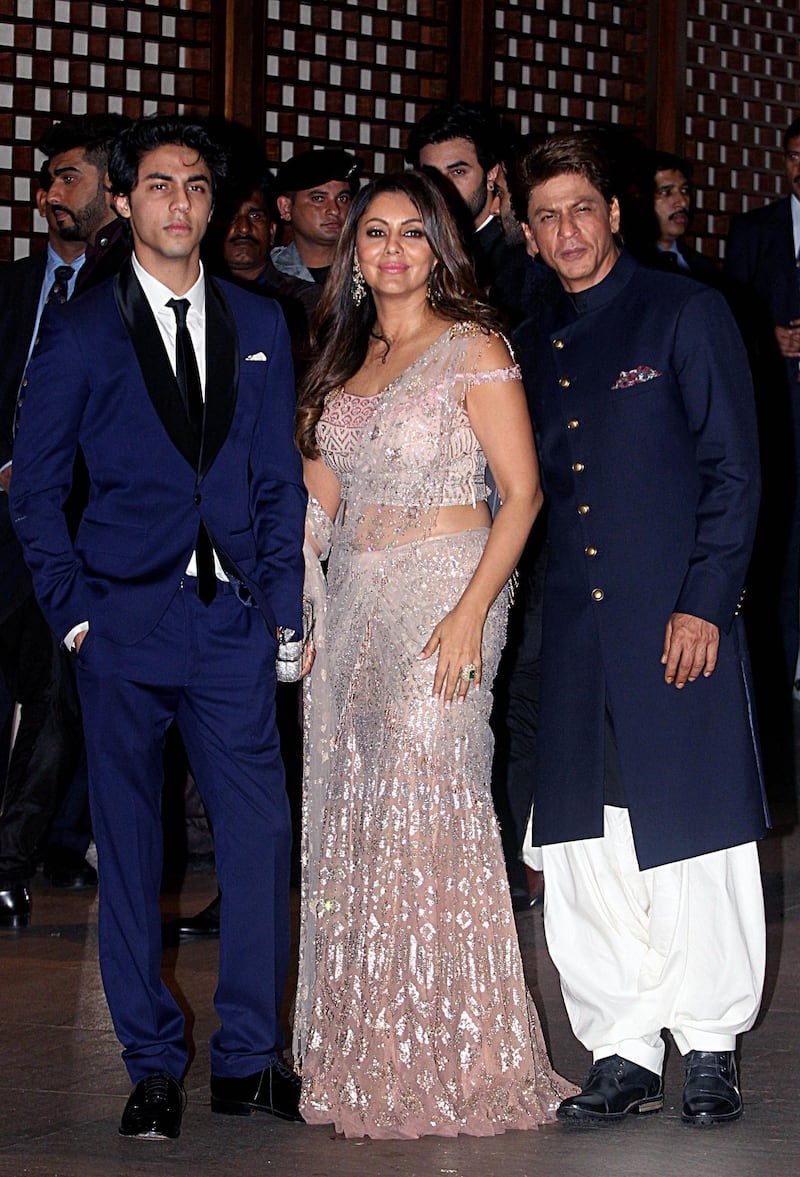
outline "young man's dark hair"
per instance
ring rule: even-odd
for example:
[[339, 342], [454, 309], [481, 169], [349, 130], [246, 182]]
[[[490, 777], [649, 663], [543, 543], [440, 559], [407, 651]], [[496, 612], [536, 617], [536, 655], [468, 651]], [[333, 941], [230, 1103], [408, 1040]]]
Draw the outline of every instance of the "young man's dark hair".
[[76, 148], [81, 148], [87, 162], [97, 169], [102, 178], [107, 168], [108, 157], [112, 144], [121, 132], [130, 126], [130, 119], [125, 116], [116, 114], [96, 114], [65, 119], [49, 128], [42, 138], [38, 146], [46, 158], [40, 169], [39, 176], [40, 186], [48, 191], [53, 179], [48, 165], [53, 158]]
[[420, 152], [425, 146], [459, 138], [468, 140], [474, 144], [478, 161], [486, 173], [500, 160], [506, 137], [501, 122], [489, 107], [477, 103], [457, 102], [450, 105], [435, 108], [425, 115], [411, 130], [405, 159], [415, 168], [419, 168]]
[[139, 120], [126, 129], [114, 142], [109, 158], [108, 166], [111, 188], [114, 195], [129, 196], [137, 182], [140, 162], [145, 155], [161, 146], [176, 144], [195, 150], [205, 163], [211, 173], [212, 189], [214, 195], [228, 174], [229, 160], [228, 149], [212, 138], [205, 121], [195, 116], [180, 116], [166, 115]]

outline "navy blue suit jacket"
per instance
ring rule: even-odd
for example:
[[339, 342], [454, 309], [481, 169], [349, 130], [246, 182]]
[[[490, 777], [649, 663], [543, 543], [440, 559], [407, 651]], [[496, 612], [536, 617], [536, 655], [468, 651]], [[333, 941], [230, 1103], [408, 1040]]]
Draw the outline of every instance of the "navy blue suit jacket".
[[[737, 608], [748, 567], [759, 501], [759, 471], [754, 406], [745, 351], [722, 295], [685, 277], [648, 270], [623, 253], [604, 281], [573, 300], [565, 295], [553, 309], [552, 323], [528, 322], [515, 334], [537, 437], [545, 492], [549, 506], [538, 771], [534, 803], [534, 843], [549, 843], [597, 837], [603, 833], [605, 711], [611, 712], [639, 863], [642, 869], [749, 841], [765, 831], [765, 812], [752, 713], [747, 653]], [[661, 655], [666, 624], [673, 611], [694, 614], [715, 623], [722, 631], [719, 663], [713, 675], [678, 690], [665, 684]]]
[[733, 218], [726, 246], [725, 273], [738, 284], [755, 292], [763, 307], [767, 309], [773, 325], [788, 325], [789, 321], [800, 317], [800, 295], [798, 288], [791, 210], [791, 198], [786, 198]]
[[[24, 547], [40, 605], [59, 641], [80, 621], [120, 644], [134, 644], [154, 629], [177, 588], [194, 548], [201, 519], [226, 564], [249, 589], [271, 632], [280, 624], [300, 630], [303, 565], [301, 549], [306, 496], [293, 435], [295, 397], [290, 345], [284, 319], [275, 303], [207, 278], [207, 362], [205, 434], [199, 468], [191, 432], [157, 325], [129, 265], [120, 274], [50, 316], [30, 364], [21, 425], [16, 441], [11, 496], [13, 522]], [[90, 478], [89, 500], [73, 545], [63, 512], [78, 446], [82, 449]]]
[[[24, 373], [46, 267], [47, 253], [43, 252], [0, 267], [0, 391], [0, 466], [5, 466], [12, 458], [13, 434], [17, 396]], [[0, 620], [11, 613], [32, 591], [29, 573], [24, 562], [21, 549], [10, 520], [8, 495], [0, 491], [0, 616]]]

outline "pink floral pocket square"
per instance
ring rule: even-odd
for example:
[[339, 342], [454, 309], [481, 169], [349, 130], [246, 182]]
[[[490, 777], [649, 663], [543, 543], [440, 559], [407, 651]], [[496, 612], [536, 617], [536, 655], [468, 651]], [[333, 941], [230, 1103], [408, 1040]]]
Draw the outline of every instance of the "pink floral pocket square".
[[620, 372], [616, 382], [612, 386], [612, 390], [617, 390], [629, 388], [634, 386], [654, 379], [659, 377], [663, 374], [647, 365], [641, 365], [633, 369]]

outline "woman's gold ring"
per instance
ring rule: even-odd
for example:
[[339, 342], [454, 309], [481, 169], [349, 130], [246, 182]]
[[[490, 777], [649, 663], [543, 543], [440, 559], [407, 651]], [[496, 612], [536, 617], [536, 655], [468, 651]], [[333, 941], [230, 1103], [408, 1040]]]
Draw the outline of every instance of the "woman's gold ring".
[[467, 664], [462, 668], [460, 676], [462, 681], [468, 683], [474, 680], [477, 676], [477, 668], [475, 664]]

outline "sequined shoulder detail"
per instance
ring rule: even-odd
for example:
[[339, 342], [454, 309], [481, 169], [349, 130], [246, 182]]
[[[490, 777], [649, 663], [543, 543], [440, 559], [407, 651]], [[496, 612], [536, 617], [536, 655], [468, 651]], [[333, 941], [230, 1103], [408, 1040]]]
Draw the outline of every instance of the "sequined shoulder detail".
[[462, 321], [453, 324], [448, 334], [450, 340], [467, 337], [473, 337], [486, 332], [476, 321]]
[[471, 374], [469, 378], [470, 384], [475, 385], [496, 382], [507, 382], [521, 379], [521, 370], [518, 364], [514, 364], [509, 366], [492, 370], [484, 371], [477, 371]]

